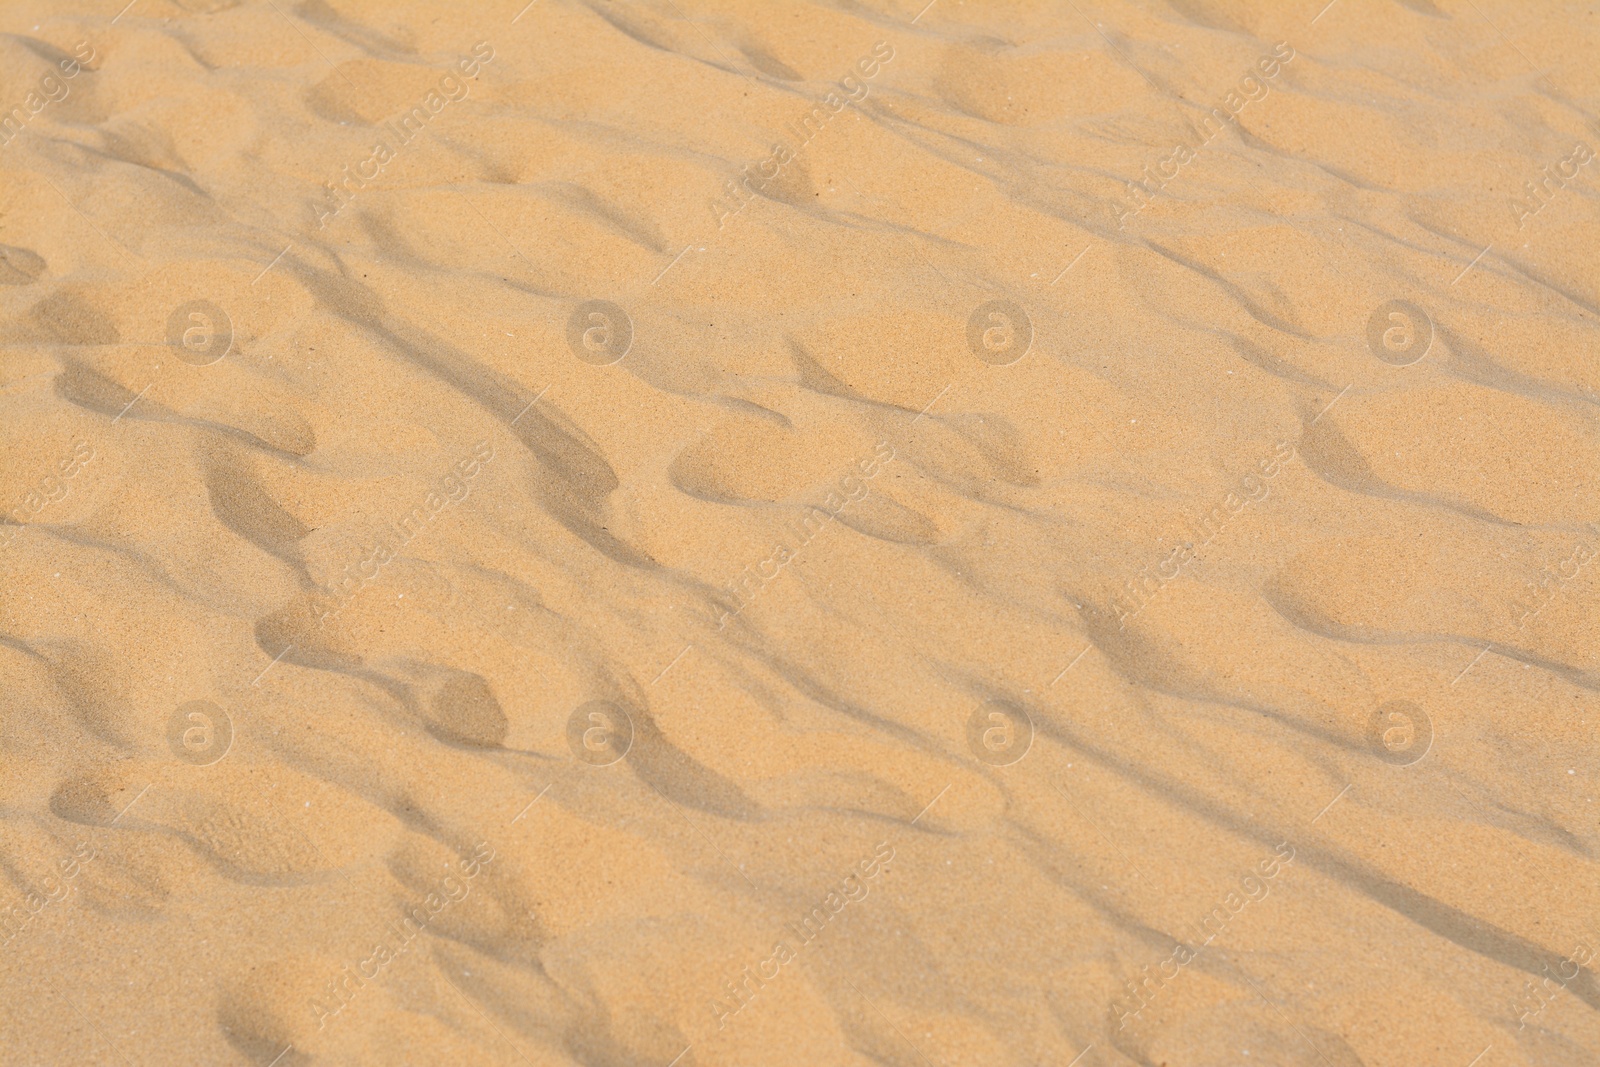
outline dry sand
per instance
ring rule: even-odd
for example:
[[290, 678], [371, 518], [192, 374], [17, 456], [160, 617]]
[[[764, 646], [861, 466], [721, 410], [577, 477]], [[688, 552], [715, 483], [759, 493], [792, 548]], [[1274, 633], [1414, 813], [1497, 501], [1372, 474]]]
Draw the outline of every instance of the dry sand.
[[639, 1], [115, 0], [5, 0], [0, 17], [0, 1064], [1006, 1065], [1220, 1067], [1590, 1067], [1600, 1061], [1599, 496], [1596, 489], [1600, 7], [1496, 0]]

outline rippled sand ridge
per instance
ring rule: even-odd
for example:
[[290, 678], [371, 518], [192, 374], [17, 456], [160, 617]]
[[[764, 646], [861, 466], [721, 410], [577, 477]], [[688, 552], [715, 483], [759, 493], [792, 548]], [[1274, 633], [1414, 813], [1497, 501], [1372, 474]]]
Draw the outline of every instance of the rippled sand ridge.
[[850, 0], [397, 0], [0, 0], [0, 1064], [1179, 1067], [1589, 1067], [1600, 1062], [1600, 397], [1600, 7], [1563, 0]]

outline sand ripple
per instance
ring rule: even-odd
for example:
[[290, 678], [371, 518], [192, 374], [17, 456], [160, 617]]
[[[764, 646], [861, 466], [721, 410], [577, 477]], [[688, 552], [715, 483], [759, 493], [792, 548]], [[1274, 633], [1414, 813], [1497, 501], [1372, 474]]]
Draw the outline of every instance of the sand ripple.
[[1600, 562], [1596, 19], [1585, 6], [1402, 2], [790, 5], [543, 0], [471, 5], [143, 0], [120, 12], [0, 3], [0, 569], [0, 1063], [908, 1064], [1576, 1066], [1600, 1061], [1600, 889], [1595, 888]]

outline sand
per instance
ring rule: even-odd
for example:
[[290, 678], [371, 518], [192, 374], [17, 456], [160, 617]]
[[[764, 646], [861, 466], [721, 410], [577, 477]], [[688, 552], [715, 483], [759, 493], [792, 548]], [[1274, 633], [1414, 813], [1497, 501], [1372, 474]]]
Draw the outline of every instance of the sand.
[[1599, 8], [1554, 0], [1069, 0], [1065, 3], [441, 0], [6, 0], [0, 4], [0, 1000], [0, 1064], [1009, 1065], [1217, 1067], [1586, 1067], [1600, 1061], [1599, 500]]

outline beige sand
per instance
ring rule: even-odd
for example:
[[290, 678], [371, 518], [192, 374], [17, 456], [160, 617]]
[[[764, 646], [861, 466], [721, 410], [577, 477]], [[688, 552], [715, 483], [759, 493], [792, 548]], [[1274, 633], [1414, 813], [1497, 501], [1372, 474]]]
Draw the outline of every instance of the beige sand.
[[166, 0], [0, 4], [0, 990], [0, 1064], [1166, 1065], [1170, 1067], [1587, 1067], [1600, 1062], [1599, 497], [1596, 486], [1600, 7], [1501, 0], [1085, 0], [994, 2]]

